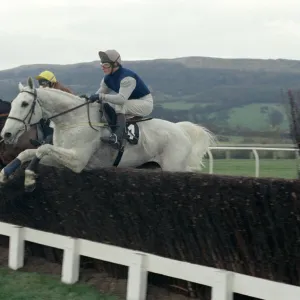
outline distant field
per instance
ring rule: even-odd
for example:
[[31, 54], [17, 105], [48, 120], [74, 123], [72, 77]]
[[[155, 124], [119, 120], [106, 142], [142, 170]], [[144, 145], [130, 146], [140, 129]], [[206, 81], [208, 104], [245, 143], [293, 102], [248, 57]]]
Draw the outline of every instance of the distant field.
[[227, 142], [219, 141], [220, 144], [229, 144], [227, 145], [234, 144], [261, 144], [262, 147], [265, 144], [276, 144], [284, 146], [286, 144], [294, 144], [294, 141], [290, 139], [284, 139], [280, 138], [274, 139], [276, 138], [270, 138], [267, 136], [263, 137], [259, 137], [253, 136], [245, 138], [246, 137], [240, 136], [223, 136], [229, 139]]
[[270, 121], [267, 113], [265, 114], [261, 113], [261, 107], [267, 106], [270, 110], [275, 109], [279, 111], [284, 115], [284, 119], [280, 126], [281, 130], [288, 130], [288, 122], [285, 109], [283, 106], [266, 104], [251, 104], [246, 106], [238, 108], [234, 108], [230, 110], [230, 114], [229, 123], [230, 126], [234, 127], [238, 125], [242, 126], [246, 126], [254, 130], [270, 130]]
[[66, 285], [60, 282], [60, 279], [51, 276], [36, 274], [38, 273], [30, 273], [18, 271], [17, 272], [10, 270], [7, 268], [0, 268], [0, 300], [40, 300], [44, 299], [51, 300], [118, 300], [119, 298], [112, 296], [106, 296], [99, 293], [96, 289], [86, 285], [80, 284], [70, 285]]
[[[260, 177], [273, 177], [280, 178], [293, 179], [297, 178], [297, 161], [294, 159], [275, 159], [277, 160], [269, 159], [260, 159]], [[237, 176], [255, 176], [255, 161], [251, 159], [215, 159], [213, 167], [214, 174], [230, 175]], [[206, 166], [203, 172], [208, 173], [209, 169], [209, 164], [208, 160], [205, 160], [205, 164]]]
[[[223, 114], [227, 111], [229, 115], [228, 124], [230, 127], [234, 128], [237, 126], [246, 127], [253, 130], [258, 130], [267, 131], [271, 130], [269, 116], [268, 118], [268, 113], [262, 113], [261, 110], [264, 107], [268, 107], [269, 112], [275, 109], [281, 112], [284, 117], [283, 121], [280, 125], [280, 130], [288, 130], [289, 123], [286, 115], [286, 111], [283, 105], [266, 103], [260, 103], [258, 104], [251, 104], [241, 107], [232, 108], [232, 109], [215, 112], [208, 114], [208, 117], [218, 117], [220, 114], [220, 120], [224, 119], [223, 118]], [[166, 102], [159, 103], [166, 109], [185, 110], [190, 109], [194, 107], [195, 103], [185, 102], [183, 99], [182, 101]], [[200, 105], [205, 106], [210, 103], [202, 103], [199, 100], [198, 106]]]
[[185, 110], [189, 109], [193, 107], [194, 107], [195, 103], [187, 103], [184, 101], [177, 101], [175, 102], [169, 102], [161, 103], [162, 107], [166, 109]]

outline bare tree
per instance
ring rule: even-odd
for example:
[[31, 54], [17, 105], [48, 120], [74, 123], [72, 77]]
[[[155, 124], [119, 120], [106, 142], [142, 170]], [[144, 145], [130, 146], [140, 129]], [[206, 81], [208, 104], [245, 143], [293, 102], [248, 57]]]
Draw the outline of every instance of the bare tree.
[[[298, 155], [300, 152], [300, 92], [296, 91], [288, 90], [288, 105], [287, 114], [289, 122], [290, 131], [290, 135], [295, 144], [297, 145], [298, 149]], [[300, 172], [299, 161], [298, 164], [298, 179], [300, 179]]]

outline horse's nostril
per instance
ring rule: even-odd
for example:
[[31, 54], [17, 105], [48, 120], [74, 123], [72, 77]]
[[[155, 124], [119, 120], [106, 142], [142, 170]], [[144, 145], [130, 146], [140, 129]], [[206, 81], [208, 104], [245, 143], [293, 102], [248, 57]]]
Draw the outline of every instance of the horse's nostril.
[[6, 132], [4, 135], [5, 138], [7, 138], [11, 137], [12, 134], [10, 132]]

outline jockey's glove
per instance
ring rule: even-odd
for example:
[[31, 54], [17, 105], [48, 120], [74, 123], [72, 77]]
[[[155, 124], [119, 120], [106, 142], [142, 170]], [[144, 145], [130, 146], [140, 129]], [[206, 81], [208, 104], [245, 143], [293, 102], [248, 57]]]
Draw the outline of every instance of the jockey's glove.
[[89, 98], [89, 102], [94, 103], [92, 102], [99, 101], [100, 100], [99, 95], [100, 94], [92, 94]]

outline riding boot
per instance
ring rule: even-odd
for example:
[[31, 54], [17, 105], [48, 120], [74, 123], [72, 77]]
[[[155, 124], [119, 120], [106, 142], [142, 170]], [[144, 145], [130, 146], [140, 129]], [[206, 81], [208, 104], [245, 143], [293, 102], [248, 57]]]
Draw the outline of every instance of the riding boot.
[[123, 140], [126, 127], [126, 119], [125, 114], [117, 114], [116, 117], [116, 126], [112, 133], [109, 137], [101, 137], [101, 141], [102, 141], [111, 145], [112, 145], [112, 147], [116, 149], [120, 149], [122, 145]]
[[30, 139], [30, 143], [35, 147], [37, 148], [42, 145], [42, 143], [36, 139]]
[[53, 144], [53, 134], [49, 134], [44, 140], [44, 144]]
[[42, 145], [45, 144], [53, 144], [53, 134], [48, 135], [42, 142], [41, 142], [37, 140], [31, 139], [30, 140], [31, 144], [35, 147], [37, 148]]

